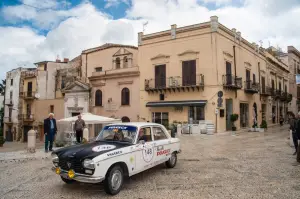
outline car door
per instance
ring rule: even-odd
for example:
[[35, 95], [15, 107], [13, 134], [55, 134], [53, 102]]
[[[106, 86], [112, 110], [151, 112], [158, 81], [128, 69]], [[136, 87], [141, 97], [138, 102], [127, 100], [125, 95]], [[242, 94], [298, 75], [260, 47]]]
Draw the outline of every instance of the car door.
[[169, 159], [172, 152], [171, 149], [171, 142], [164, 129], [159, 126], [153, 126], [152, 129], [154, 141], [154, 147], [155, 153], [154, 164], [157, 165], [162, 163], [168, 160]]
[[[142, 127], [139, 129], [139, 133], [137, 139], [137, 145], [138, 149], [136, 153], [136, 171], [139, 172], [140, 172], [149, 168], [153, 167], [154, 157], [155, 156], [154, 145], [153, 139], [152, 130], [150, 126], [145, 126], [147, 127]], [[143, 129], [144, 130], [144, 134], [146, 138], [146, 140], [144, 140], [144, 143], [139, 143], [139, 137], [140, 133]]]

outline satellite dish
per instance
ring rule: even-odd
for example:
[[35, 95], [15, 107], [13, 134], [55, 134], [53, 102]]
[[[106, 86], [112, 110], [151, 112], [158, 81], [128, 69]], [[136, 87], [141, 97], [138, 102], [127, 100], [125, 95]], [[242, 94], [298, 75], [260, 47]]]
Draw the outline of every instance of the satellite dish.
[[40, 98], [40, 94], [38, 93], [36, 93], [35, 96], [35, 98], [39, 99]]

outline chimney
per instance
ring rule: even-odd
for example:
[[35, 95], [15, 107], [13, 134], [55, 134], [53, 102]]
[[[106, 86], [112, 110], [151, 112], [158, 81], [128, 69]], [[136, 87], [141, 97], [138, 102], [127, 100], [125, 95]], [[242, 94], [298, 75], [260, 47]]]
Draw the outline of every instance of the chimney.
[[176, 30], [177, 26], [178, 25], [175, 24], [171, 25], [171, 35], [172, 39], [176, 39]]
[[68, 58], [64, 58], [64, 62], [67, 63], [69, 62], [69, 59]]
[[60, 59], [56, 59], [57, 64], [58, 63], [62, 61]]
[[239, 30], [237, 33], [237, 37], [241, 43], [242, 40], [241, 33]]

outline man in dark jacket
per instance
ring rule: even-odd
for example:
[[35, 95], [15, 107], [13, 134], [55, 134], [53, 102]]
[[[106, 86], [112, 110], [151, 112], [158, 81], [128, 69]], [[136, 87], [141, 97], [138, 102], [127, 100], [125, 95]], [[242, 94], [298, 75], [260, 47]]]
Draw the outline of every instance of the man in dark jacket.
[[76, 137], [77, 143], [81, 143], [83, 138], [83, 129], [86, 127], [85, 122], [82, 118], [82, 116], [80, 115], [78, 115], [78, 119], [75, 122], [74, 126], [74, 130], [76, 133]]
[[298, 161], [293, 165], [295, 166], [299, 166], [300, 164], [300, 148], [298, 144], [298, 143], [300, 136], [300, 112], [298, 112], [297, 119], [295, 121], [295, 126], [294, 124], [295, 132], [293, 132], [293, 140], [296, 152], [295, 151], [294, 155], [297, 155], [296, 160]]
[[56, 120], [52, 117], [54, 117], [54, 114], [52, 113], [50, 113], [48, 118], [44, 120], [44, 125], [45, 143], [45, 151], [47, 154], [48, 150], [48, 144], [50, 141], [49, 150], [50, 151], [52, 151], [53, 144], [54, 138], [57, 132]]

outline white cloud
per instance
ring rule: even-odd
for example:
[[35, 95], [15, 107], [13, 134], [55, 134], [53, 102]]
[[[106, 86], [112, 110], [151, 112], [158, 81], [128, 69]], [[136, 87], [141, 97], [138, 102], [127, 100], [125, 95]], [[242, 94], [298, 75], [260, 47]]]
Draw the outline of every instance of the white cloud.
[[[178, 27], [208, 21], [211, 15], [217, 15], [221, 23], [229, 28], [236, 28], [242, 32], [242, 36], [250, 42], [258, 43], [261, 39], [265, 47], [268, 47], [268, 42], [275, 46], [278, 45], [285, 50], [287, 45], [293, 45], [300, 50], [300, 23], [295, 23], [300, 17], [300, 4], [295, 0], [287, 0], [290, 5], [285, 5], [278, 0], [263, 0], [265, 2], [253, 0], [244, 0], [244, 7], [227, 6], [211, 11], [205, 7], [199, 5], [200, 0], [132, 0], [130, 4], [131, 8], [127, 11], [127, 15], [125, 19], [113, 20], [111, 16], [97, 10], [94, 6], [89, 3], [84, 3], [74, 8], [65, 10], [57, 9], [59, 10], [32, 11], [30, 7], [19, 12], [15, 15], [18, 19], [27, 20], [33, 22], [36, 27], [45, 28], [50, 28], [49, 32], [45, 37], [40, 35], [32, 29], [26, 27], [22, 28], [0, 27], [0, 35], [6, 35], [0, 38], [0, 67], [7, 71], [17, 67], [25, 63], [28, 65], [37, 61], [48, 60], [54, 60], [56, 56], [72, 58], [80, 54], [82, 50], [100, 45], [107, 42], [137, 45], [137, 33], [142, 31], [144, 21], [148, 21], [145, 34], [170, 29], [170, 24], [177, 24]], [[213, 2], [226, 2], [217, 0]], [[14, 9], [21, 9], [17, 7], [11, 7]], [[270, 6], [263, 6], [264, 3]], [[0, 78], [4, 78], [4, 73]]]
[[106, 3], [105, 8], [107, 8], [117, 6], [121, 3], [125, 3], [125, 4], [129, 5], [129, 0], [104, 0]]

